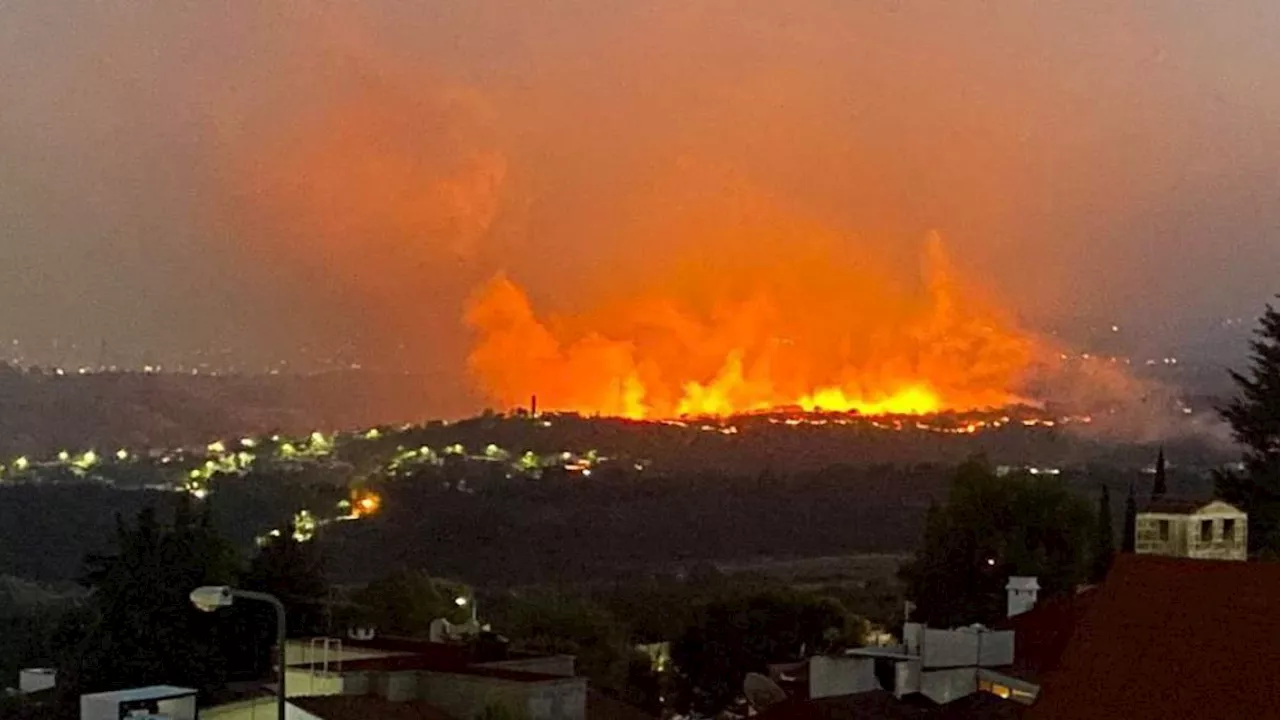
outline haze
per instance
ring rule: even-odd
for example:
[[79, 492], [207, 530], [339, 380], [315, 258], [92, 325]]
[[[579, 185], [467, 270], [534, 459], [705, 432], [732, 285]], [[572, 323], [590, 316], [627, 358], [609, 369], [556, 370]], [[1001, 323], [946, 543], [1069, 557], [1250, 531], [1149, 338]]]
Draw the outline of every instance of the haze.
[[441, 377], [441, 409], [476, 402], [464, 373], [471, 337], [462, 317], [477, 288], [502, 271], [550, 312], [573, 312], [693, 257], [732, 251], [732, 237], [704, 246], [692, 228], [758, 213], [844, 238], [847, 253], [910, 261], [930, 231], [941, 233], [956, 269], [1031, 329], [1098, 321], [1138, 327], [1179, 326], [1196, 319], [1255, 315], [1274, 292], [1280, 263], [1280, 5], [1263, 0], [1224, 3], [997, 3], [710, 0], [696, 3], [628, 1], [118, 3], [32, 0], [0, 3], [0, 337], [64, 338], [163, 356], [220, 346], [256, 360], [351, 348], [364, 361], [388, 360]]

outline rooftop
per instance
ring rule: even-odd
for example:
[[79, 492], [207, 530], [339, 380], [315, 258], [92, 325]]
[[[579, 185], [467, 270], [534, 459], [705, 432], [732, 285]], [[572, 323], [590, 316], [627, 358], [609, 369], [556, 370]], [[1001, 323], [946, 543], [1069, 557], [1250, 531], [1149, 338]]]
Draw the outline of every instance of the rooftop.
[[393, 702], [377, 696], [326, 695], [328, 696], [306, 696], [289, 698], [289, 703], [322, 720], [365, 720], [369, 718], [377, 718], [381, 720], [458, 720], [429, 704], [421, 701]]
[[756, 717], [760, 720], [944, 720], [965, 718], [978, 720], [987, 719], [997, 720], [1019, 718], [1026, 708], [986, 693], [976, 693], [944, 705], [937, 705], [921, 697], [911, 695], [900, 700], [888, 691], [876, 690], [857, 694], [811, 700], [788, 700], [768, 708]]
[[1137, 720], [1178, 717], [1259, 717], [1280, 714], [1280, 687], [1274, 681], [1274, 668], [1280, 665], [1280, 616], [1275, 611], [1276, 598], [1280, 598], [1280, 564], [1199, 560], [1148, 555], [1118, 555], [1105, 583], [1090, 602], [1064, 652], [1059, 669], [1046, 677], [1039, 698], [1027, 716], [1036, 720], [1112, 717]]
[[1140, 512], [1156, 514], [1187, 515], [1193, 514], [1216, 502], [1224, 502], [1219, 500], [1199, 498], [1160, 497], [1149, 502]]
[[1030, 610], [997, 623], [996, 630], [1014, 630], [1014, 664], [1002, 672], [1021, 679], [1036, 682], [1058, 668], [1063, 654], [1076, 628], [1098, 594], [1099, 589], [1095, 586], [1070, 595], [1053, 596], [1040, 601]]
[[540, 682], [569, 680], [574, 678], [565, 676], [472, 665], [465, 660], [448, 654], [425, 653], [416, 655], [395, 655], [342, 661], [340, 668], [331, 663], [326, 666], [320, 663], [292, 664], [291, 668], [297, 669], [324, 670], [343, 673], [419, 671], [446, 673], [484, 677], [515, 682]]

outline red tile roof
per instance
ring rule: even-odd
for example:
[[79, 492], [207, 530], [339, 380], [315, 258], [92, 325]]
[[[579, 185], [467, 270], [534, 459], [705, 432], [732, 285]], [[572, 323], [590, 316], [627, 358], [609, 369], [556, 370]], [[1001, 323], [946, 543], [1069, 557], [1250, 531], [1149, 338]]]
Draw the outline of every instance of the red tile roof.
[[322, 720], [366, 720], [373, 718], [380, 720], [459, 720], [422, 701], [393, 702], [377, 696], [368, 696], [328, 695], [330, 696], [309, 696], [288, 698], [289, 703]]
[[1045, 678], [1039, 698], [1027, 716], [1036, 720], [1072, 720], [1076, 718], [1121, 718], [1132, 719], [1280, 717], [1280, 686], [1274, 675], [1280, 664], [1280, 564], [1197, 560], [1126, 554], [1119, 556], [1068, 645], [1058, 671]]
[[1062, 656], [1076, 628], [1098, 594], [1099, 588], [1092, 587], [1077, 593], [1047, 598], [1038, 602], [1031, 610], [998, 623], [997, 629], [1014, 631], [1014, 662], [1012, 666], [1000, 671], [1034, 683], [1058, 668]]

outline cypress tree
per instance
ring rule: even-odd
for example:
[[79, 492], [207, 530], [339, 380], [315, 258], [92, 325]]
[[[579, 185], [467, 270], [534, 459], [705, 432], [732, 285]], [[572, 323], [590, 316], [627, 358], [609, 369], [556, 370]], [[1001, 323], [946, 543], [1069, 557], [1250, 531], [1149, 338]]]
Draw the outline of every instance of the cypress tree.
[[1131, 553], [1135, 551], [1136, 543], [1136, 504], [1134, 487], [1131, 482], [1126, 503], [1124, 517], [1124, 531], [1121, 551]]
[[1100, 582], [1105, 578], [1111, 564], [1114, 553], [1114, 539], [1113, 535], [1109, 493], [1108, 487], [1104, 484], [1101, 489], [1101, 495], [1099, 501], [1097, 522], [1091, 579], [1095, 582]]
[[1152, 489], [1151, 500], [1154, 501], [1164, 496], [1167, 492], [1166, 460], [1163, 448], [1160, 448], [1155, 468], [1155, 476]]

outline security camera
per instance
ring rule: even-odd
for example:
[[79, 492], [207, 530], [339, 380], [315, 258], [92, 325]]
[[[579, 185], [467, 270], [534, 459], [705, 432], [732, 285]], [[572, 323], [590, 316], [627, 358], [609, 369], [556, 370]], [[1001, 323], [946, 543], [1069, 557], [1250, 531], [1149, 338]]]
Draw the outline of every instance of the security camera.
[[206, 612], [212, 612], [231, 605], [233, 601], [232, 589], [227, 586], [204, 586], [191, 591], [189, 598], [195, 607]]

